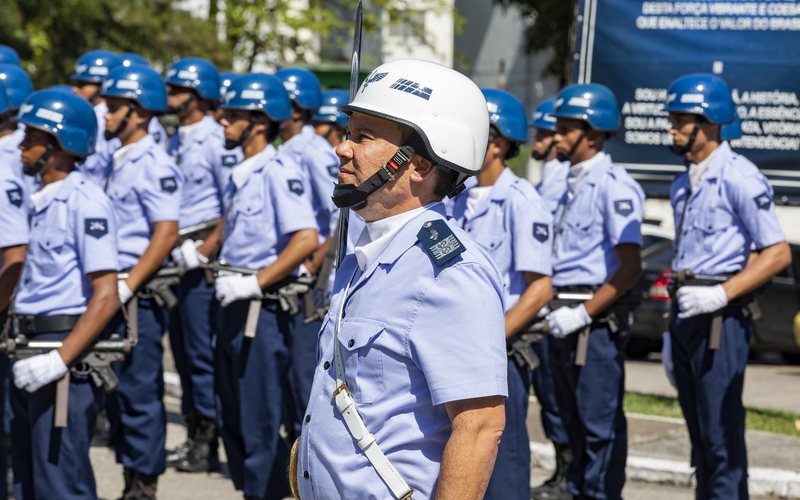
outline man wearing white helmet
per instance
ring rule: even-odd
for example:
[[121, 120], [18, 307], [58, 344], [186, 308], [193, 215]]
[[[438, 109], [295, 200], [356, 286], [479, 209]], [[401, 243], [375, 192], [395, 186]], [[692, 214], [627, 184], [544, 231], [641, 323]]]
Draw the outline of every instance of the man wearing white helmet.
[[367, 222], [351, 254], [346, 256], [337, 272], [330, 310], [322, 325], [315, 376], [297, 455], [296, 492], [302, 498], [411, 498], [481, 498], [491, 473], [504, 423], [504, 398], [507, 394], [502, 278], [489, 257], [454, 223], [446, 220], [442, 197], [456, 194], [466, 177], [479, 172], [487, 145], [489, 128], [486, 103], [478, 87], [463, 75], [437, 64], [415, 60], [401, 60], [382, 65], [370, 74], [345, 110], [349, 114], [348, 139], [336, 149], [342, 163], [333, 197], [337, 206], [353, 208]]

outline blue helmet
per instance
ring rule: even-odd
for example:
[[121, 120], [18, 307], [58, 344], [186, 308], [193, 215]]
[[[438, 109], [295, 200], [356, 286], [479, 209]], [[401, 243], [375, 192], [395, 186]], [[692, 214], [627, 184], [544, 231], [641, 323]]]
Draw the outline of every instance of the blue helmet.
[[[12, 110], [4, 88], [0, 85], [0, 115], [4, 115]], [[4, 122], [8, 116], [0, 116], [0, 123]]]
[[85, 157], [90, 155], [94, 152], [97, 135], [98, 125], [94, 110], [89, 102], [75, 94], [58, 90], [46, 89], [32, 93], [21, 107], [16, 119], [27, 126], [43, 131], [55, 137], [61, 149], [65, 151], [80, 157]]
[[533, 128], [555, 132], [556, 130], [556, 118], [552, 114], [555, 104], [555, 99], [548, 99], [539, 103], [539, 104], [535, 109], [528, 126]]
[[101, 84], [103, 79], [112, 71], [123, 63], [119, 56], [107, 50], [92, 50], [82, 55], [77, 61], [75, 65], [75, 71], [71, 76], [71, 82], [85, 82], [97, 84]]
[[321, 83], [315, 74], [307, 69], [295, 67], [289, 67], [278, 70], [275, 74], [283, 83], [283, 85], [291, 100], [298, 106], [303, 109], [315, 112], [320, 106], [322, 102], [322, 96]]
[[258, 111], [264, 113], [273, 121], [283, 121], [291, 118], [291, 102], [280, 80], [275, 76], [262, 73], [249, 73], [235, 79], [228, 88], [225, 101], [221, 109]]
[[721, 78], [715, 75], [702, 73], [681, 76], [670, 84], [667, 94], [667, 99], [664, 110], [668, 112], [697, 114], [706, 118], [711, 124], [725, 124], [733, 122], [736, 114], [735, 107], [728, 84]]
[[581, 120], [585, 122], [594, 130], [606, 132], [612, 132], [619, 128], [620, 122], [620, 114], [616, 97], [610, 89], [600, 84], [589, 83], [585, 84], [572, 84], [561, 90], [557, 96], [552, 116], [558, 118], [565, 118]]
[[741, 138], [743, 134], [742, 131], [741, 120], [737, 112], [732, 123], [721, 125], [720, 136], [722, 140], [732, 140]]
[[139, 54], [131, 52], [122, 52], [120, 55], [121, 63], [123, 66], [128, 67], [134, 65], [140, 65], [149, 66], [147, 59]]
[[129, 67], [120, 67], [110, 73], [103, 83], [101, 94], [104, 97], [115, 97], [128, 99], [135, 102], [143, 109], [157, 113], [163, 113], [167, 108], [167, 98], [165, 86], [159, 73], [150, 67], [141, 65], [133, 65]]
[[237, 78], [242, 75], [235, 72], [221, 72], [219, 76], [220, 76], [220, 99], [224, 99], [225, 92], [226, 92], [233, 80]]
[[220, 97], [220, 75], [213, 63], [203, 58], [191, 57], [187, 57], [176, 62], [170, 67], [164, 81], [166, 85], [191, 89], [195, 91], [200, 98], [214, 102], [219, 101]]
[[31, 80], [26, 71], [19, 66], [11, 64], [0, 64], [0, 82], [4, 88], [12, 109], [19, 109], [22, 104], [25, 100], [33, 91], [33, 85]]
[[523, 143], [527, 142], [527, 113], [522, 103], [512, 93], [497, 89], [481, 89], [487, 104], [490, 122], [498, 131], [502, 136], [514, 142]]
[[334, 123], [344, 128], [347, 124], [348, 118], [346, 114], [341, 111], [340, 107], [349, 102], [349, 95], [347, 91], [340, 89], [330, 89], [322, 93], [321, 105], [313, 117], [311, 122], [321, 122]]
[[9, 46], [5, 45], [0, 45], [0, 63], [7, 64], [20, 65], [21, 61], [19, 56], [15, 49]]

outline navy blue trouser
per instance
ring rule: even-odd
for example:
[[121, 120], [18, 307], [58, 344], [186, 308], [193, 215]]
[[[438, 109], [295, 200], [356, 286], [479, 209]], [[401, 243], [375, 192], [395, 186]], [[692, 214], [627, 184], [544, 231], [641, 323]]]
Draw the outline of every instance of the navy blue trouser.
[[586, 362], [582, 367], [575, 364], [575, 357], [578, 333], [573, 333], [562, 339], [551, 338], [549, 343], [553, 374], [559, 411], [568, 436], [573, 459], [567, 472], [567, 485], [570, 493], [590, 498], [616, 500], [620, 499], [625, 479], [625, 467], [627, 456], [627, 425], [623, 410], [624, 386], [624, 339], [610, 332], [605, 324], [593, 323], [589, 339]]
[[[165, 441], [166, 433], [166, 412], [163, 401], [164, 392], [163, 369], [163, 347], [162, 340], [167, 324], [167, 312], [151, 299], [139, 299], [138, 312], [138, 343], [124, 361], [115, 367], [120, 381], [117, 389], [110, 397], [108, 408], [111, 425], [111, 440], [116, 452], [117, 461], [125, 467], [147, 475], [159, 475], [164, 472], [166, 465]], [[122, 313], [118, 313], [109, 325], [110, 331], [124, 335], [125, 323]]]
[[[97, 414], [102, 406], [104, 395], [102, 388], [96, 387], [89, 375], [76, 374], [72, 372], [69, 386], [67, 427], [61, 429], [53, 427], [56, 382], [51, 383], [32, 393], [12, 387], [9, 394], [15, 417], [11, 420], [12, 436], [12, 459], [15, 497], [20, 500], [56, 498], [63, 499], [97, 499], [95, 480], [89, 456], [89, 452]], [[36, 335], [36, 340], [60, 340], [66, 337], [65, 333]]]
[[532, 347], [539, 359], [540, 364], [532, 373], [532, 383], [535, 394], [541, 407], [540, 416], [545, 435], [554, 444], [565, 446], [570, 444], [559, 413], [548, 347], [551, 338], [545, 335], [541, 341], [531, 343]]
[[305, 322], [305, 304], [301, 298], [300, 313], [294, 316], [294, 322], [292, 334], [289, 340], [290, 365], [288, 375], [289, 410], [288, 423], [294, 433], [294, 437], [299, 437], [302, 430], [302, 421], [304, 417], [311, 391], [316, 367], [316, 360], [319, 334], [322, 325], [321, 321]]
[[[11, 416], [13, 412], [10, 407], [10, 386], [11, 382], [10, 369], [10, 361], [7, 356], [0, 354], [0, 422], [2, 422], [2, 433], [0, 433], [0, 477], [0, 500], [6, 500], [7, 496], [7, 479], [4, 473], [8, 468], [4, 434], [10, 434]], [[0, 329], [2, 329], [6, 323], [8, 309], [0, 311]]]
[[293, 319], [273, 301], [262, 301], [255, 337], [250, 339], [243, 336], [249, 301], [242, 300], [220, 309], [218, 335], [216, 346], [216, 390], [219, 430], [227, 456], [229, 471], [235, 487], [246, 495], [261, 498], [282, 498], [288, 495], [287, 467], [288, 463], [287, 446], [279, 434], [283, 414], [284, 396], [289, 358], [287, 340], [291, 333]]
[[213, 420], [216, 416], [216, 407], [214, 391], [214, 349], [212, 343], [214, 332], [217, 304], [214, 294], [214, 286], [206, 281], [206, 274], [201, 268], [187, 272], [176, 288], [177, 305], [170, 315], [169, 332], [170, 344], [182, 387], [182, 400], [181, 409], [184, 416], [193, 411]]
[[486, 491], [485, 498], [497, 500], [529, 500], [531, 495], [530, 490], [530, 477], [531, 459], [529, 439], [526, 423], [528, 404], [528, 399], [530, 392], [530, 371], [526, 368], [522, 368], [510, 357], [507, 362], [508, 396], [505, 401], [505, 410], [506, 424], [498, 450], [495, 466]]
[[719, 350], [707, 349], [711, 315], [707, 314], [681, 320], [674, 314], [671, 326], [672, 354], [679, 401], [686, 421], [692, 446], [692, 463], [696, 467], [697, 499], [748, 499], [747, 470], [747, 455], [745, 441], [745, 412], [742, 400], [745, 367], [747, 363], [752, 324], [739, 307], [731, 307], [725, 310]]

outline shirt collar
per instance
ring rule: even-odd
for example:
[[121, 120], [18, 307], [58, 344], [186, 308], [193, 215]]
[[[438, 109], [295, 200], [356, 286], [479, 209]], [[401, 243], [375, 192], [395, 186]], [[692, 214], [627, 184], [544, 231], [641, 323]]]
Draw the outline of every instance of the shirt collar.
[[231, 170], [231, 179], [236, 189], [240, 189], [245, 185], [251, 174], [258, 170], [260, 166], [263, 168], [269, 160], [275, 156], [277, 152], [273, 145], [268, 144], [266, 148], [261, 152], [249, 158], [245, 159]]
[[491, 200], [503, 200], [507, 198], [509, 190], [516, 178], [514, 174], [509, 168], [505, 167], [493, 186], [491, 192]]
[[66, 200], [76, 184], [84, 180], [82, 175], [78, 170], [74, 170], [69, 174], [65, 178], [43, 186], [36, 192], [31, 194], [30, 198], [36, 212], [39, 212], [50, 205], [55, 200]]
[[367, 222], [355, 246], [354, 251], [359, 267], [362, 272], [379, 258], [394, 239], [408, 223], [422, 213], [431, 209], [439, 202], [430, 204], [395, 215], [375, 222]]
[[[713, 151], [708, 157], [697, 165], [697, 167], [701, 168], [705, 167], [705, 171], [700, 173], [700, 177], [698, 180], [698, 184], [704, 180], [716, 179], [718, 176], [721, 169], [732, 153], [729, 143], [727, 141], [723, 141], [718, 148]], [[691, 176], [691, 165], [690, 167], [690, 178]]]
[[18, 125], [17, 129], [13, 132], [7, 135], [0, 138], [0, 149], [3, 149], [10, 153], [17, 151], [19, 154], [19, 148], [18, 150], [19, 143], [23, 140], [24, 136], [24, 125]]
[[156, 145], [152, 136], [148, 134], [138, 141], [118, 149], [113, 154], [113, 161], [114, 169], [118, 169], [123, 165], [137, 160], [143, 156], [148, 151]]
[[208, 121], [215, 121], [211, 116], [206, 115], [199, 121], [195, 123], [178, 127], [179, 140], [181, 144], [185, 144], [191, 140], [201, 140], [206, 136], [205, 132], [210, 129], [209, 125], [211, 125]]
[[605, 152], [600, 151], [589, 159], [569, 167], [569, 172], [567, 177], [567, 181], [570, 191], [574, 193], [585, 181], [589, 183], [594, 184], [597, 177], [600, 173], [601, 169], [594, 168], [609, 161], [608, 156]]

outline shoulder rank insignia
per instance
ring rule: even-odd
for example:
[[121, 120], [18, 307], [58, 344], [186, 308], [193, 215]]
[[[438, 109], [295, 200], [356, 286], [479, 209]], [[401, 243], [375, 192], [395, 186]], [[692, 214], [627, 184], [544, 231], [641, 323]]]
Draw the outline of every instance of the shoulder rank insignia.
[[97, 239], [98, 239], [108, 234], [108, 224], [106, 218], [88, 218], [84, 220], [85, 232], [88, 235]]
[[21, 188], [18, 187], [16, 188], [6, 190], [7, 198], [8, 196], [9, 203], [18, 208], [20, 208], [22, 204], [23, 200], [23, 196]]
[[437, 265], [441, 266], [465, 251], [465, 247], [455, 235], [445, 221], [440, 219], [425, 222], [417, 235], [418, 240]]
[[761, 194], [755, 197], [754, 201], [758, 209], [763, 210], [768, 210], [772, 203], [772, 199], [767, 191], [766, 191]]

